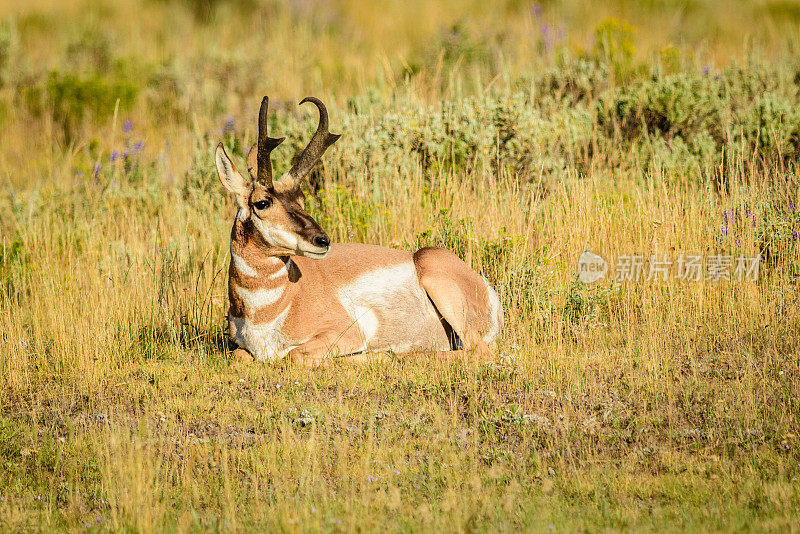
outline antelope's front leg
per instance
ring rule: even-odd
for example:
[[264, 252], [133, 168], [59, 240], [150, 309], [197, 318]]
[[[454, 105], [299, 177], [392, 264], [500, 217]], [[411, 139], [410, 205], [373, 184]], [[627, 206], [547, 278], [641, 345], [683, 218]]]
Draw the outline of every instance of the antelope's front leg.
[[320, 335], [289, 351], [288, 356], [293, 362], [312, 368], [330, 366], [334, 357], [356, 353], [365, 350], [365, 344], [358, 331], [352, 328], [340, 335], [327, 333]]
[[252, 363], [254, 359], [252, 355], [246, 350], [240, 347], [232, 351], [231, 356], [232, 360], [239, 363]]

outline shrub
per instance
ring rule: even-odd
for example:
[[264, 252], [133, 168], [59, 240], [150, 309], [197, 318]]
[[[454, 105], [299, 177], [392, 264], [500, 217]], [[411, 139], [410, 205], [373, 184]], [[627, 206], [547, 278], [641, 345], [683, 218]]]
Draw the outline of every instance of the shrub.
[[794, 155], [800, 147], [800, 115], [796, 112], [796, 107], [789, 102], [787, 98], [774, 94], [763, 94], [757, 96], [749, 107], [743, 110], [740, 120], [742, 135], [752, 149], [766, 155], [775, 156], [787, 156]]
[[[420, 165], [424, 171], [472, 169], [483, 166], [498, 174], [504, 170], [527, 178], [531, 168], [549, 173], [560, 175], [566, 168], [566, 162], [590, 143], [593, 135], [592, 118], [587, 107], [579, 106], [548, 116], [538, 109], [532, 95], [519, 92], [506, 95], [459, 99], [433, 106], [406, 106], [392, 109], [382, 105], [374, 105], [371, 114], [345, 116], [342, 128], [347, 134], [347, 142], [336, 148], [346, 175], [367, 173], [391, 176], [410, 165]], [[351, 110], [369, 107], [360, 100], [350, 102]], [[310, 123], [303, 127], [306, 131], [313, 127]], [[289, 138], [293, 137], [289, 130], [283, 130]]]
[[570, 284], [569, 288], [566, 293], [566, 299], [562, 313], [564, 321], [568, 322], [577, 323], [597, 320], [603, 312], [608, 312], [609, 298], [617, 289], [611, 284], [589, 287], [580, 280], [577, 274]]
[[25, 275], [30, 263], [30, 257], [27, 251], [24, 243], [19, 235], [9, 242], [5, 240], [0, 244], [0, 291], [4, 292], [6, 296], [16, 303], [22, 294], [26, 285], [26, 279]]
[[560, 61], [557, 66], [547, 70], [536, 76], [531, 80], [524, 76], [516, 85], [524, 90], [532, 84], [534, 91], [534, 95], [542, 104], [547, 104], [551, 100], [559, 106], [551, 106], [556, 109], [562, 109], [563, 104], [572, 105], [582, 102], [591, 102], [595, 100], [610, 87], [610, 71], [606, 63], [600, 63], [584, 58]]
[[598, 123], [609, 136], [618, 135], [629, 141], [635, 141], [644, 136], [658, 135], [668, 139], [678, 136], [688, 143], [700, 132], [711, 134], [720, 145], [724, 137], [722, 119], [726, 107], [720, 97], [719, 81], [686, 73], [682, 73], [650, 81], [636, 83], [599, 100], [597, 111]]
[[72, 70], [76, 72], [108, 72], [112, 65], [113, 56], [112, 51], [112, 36], [108, 31], [94, 26], [90, 26], [82, 32], [78, 38], [67, 46], [66, 55], [66, 60]]
[[222, 5], [227, 4], [232, 6], [243, 12], [251, 12], [258, 7], [257, 0], [159, 0], [162, 2], [174, 2], [182, 4], [185, 8], [189, 10], [196, 21], [205, 24], [209, 23], [213, 20], [217, 10]]
[[19, 54], [19, 35], [16, 27], [12, 21], [0, 24], [0, 89], [12, 85], [19, 74], [18, 56]]
[[433, 226], [428, 228], [422, 232], [418, 233], [410, 247], [413, 251], [425, 247], [437, 247], [446, 248], [458, 256], [461, 260], [466, 260], [469, 247], [469, 235], [471, 228], [471, 221], [462, 219], [460, 220], [452, 220], [447, 209], [441, 209], [436, 218]]
[[748, 214], [748, 219], [752, 219], [756, 233], [756, 238], [762, 260], [767, 267], [774, 268], [785, 266], [788, 270], [787, 274], [793, 278], [800, 276], [800, 264], [798, 260], [798, 252], [800, 248], [800, 214], [794, 204], [791, 203], [787, 206], [773, 207]]
[[29, 110], [37, 116], [45, 109], [50, 112], [55, 123], [60, 126], [66, 142], [70, 143], [75, 137], [79, 129], [87, 119], [101, 120], [113, 114], [118, 100], [121, 109], [129, 109], [134, 103], [138, 90], [133, 84], [124, 81], [106, 80], [96, 74], [85, 77], [81, 77], [71, 73], [62, 73], [52, 70], [44, 84], [28, 88], [25, 94], [25, 101]]
[[797, 161], [800, 156], [800, 116], [797, 112], [798, 100], [791, 70], [783, 66], [767, 67], [758, 63], [746, 68], [734, 65], [715, 76], [686, 72], [639, 81], [602, 95], [595, 106], [597, 122], [606, 141], [613, 143], [619, 140], [634, 148], [634, 154], [649, 167], [663, 165], [675, 175], [699, 176], [701, 170], [717, 167], [725, 161], [735, 160], [758, 161], [778, 162]]
[[613, 18], [609, 18], [599, 24], [595, 30], [595, 43], [592, 51], [592, 55], [596, 62], [609, 65], [619, 80], [628, 76], [633, 71], [633, 61], [636, 50], [633, 42], [636, 29], [626, 22]]

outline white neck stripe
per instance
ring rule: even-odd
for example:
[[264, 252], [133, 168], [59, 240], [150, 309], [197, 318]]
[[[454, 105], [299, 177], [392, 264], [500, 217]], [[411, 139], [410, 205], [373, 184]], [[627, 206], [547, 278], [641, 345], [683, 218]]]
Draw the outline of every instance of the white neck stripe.
[[231, 253], [232, 260], [235, 268], [240, 274], [247, 276], [252, 277], [257, 277], [257, 271], [249, 265], [246, 262], [243, 258], [232, 252]]
[[253, 310], [273, 304], [279, 300], [284, 291], [284, 287], [282, 286], [272, 289], [263, 289], [251, 291], [248, 290], [239, 286], [236, 286], [236, 290], [238, 294], [242, 299], [247, 309]]

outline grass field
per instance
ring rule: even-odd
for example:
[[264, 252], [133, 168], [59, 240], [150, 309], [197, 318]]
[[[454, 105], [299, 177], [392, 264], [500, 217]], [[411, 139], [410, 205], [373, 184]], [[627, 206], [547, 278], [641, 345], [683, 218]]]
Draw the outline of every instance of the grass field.
[[[556, 531], [800, 531], [800, 212], [800, 60], [800, 2], [788, 1], [428, 1], [109, 0], [0, 2], [0, 531]], [[281, 171], [313, 133], [317, 115], [295, 103], [315, 94], [329, 104], [332, 131], [344, 133], [307, 185], [310, 210], [334, 239], [405, 248], [446, 245], [488, 278], [499, 292], [507, 314], [495, 364], [481, 367], [435, 361], [428, 355], [393, 355], [384, 363], [310, 370], [290, 365], [243, 364], [230, 359], [226, 328], [229, 231], [236, 210], [215, 176], [213, 148], [222, 139], [240, 167], [254, 137], [258, 105], [264, 93], [271, 96], [273, 133], [289, 137], [272, 159]], [[578, 258], [587, 247], [611, 263], [607, 278], [587, 285], [576, 277]], [[642, 255], [642, 280], [613, 281], [626, 255]], [[680, 255], [702, 257], [700, 281], [678, 279]], [[735, 275], [737, 257], [761, 257], [757, 281]], [[667, 277], [646, 280], [653, 256], [673, 261]], [[707, 270], [727, 257], [727, 280]]]

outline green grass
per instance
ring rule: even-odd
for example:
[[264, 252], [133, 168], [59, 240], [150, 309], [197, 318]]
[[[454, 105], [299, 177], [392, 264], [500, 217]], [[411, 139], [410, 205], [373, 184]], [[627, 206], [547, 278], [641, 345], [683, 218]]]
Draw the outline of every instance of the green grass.
[[[544, 2], [540, 9], [521, 2], [393, 2], [143, 1], [63, 3], [37, 0], [24, 6], [0, 2], [0, 529], [11, 531], [115, 530], [128, 531], [799, 531], [800, 358], [798, 170], [800, 142], [796, 12], [791, 2]], [[344, 133], [307, 184], [309, 209], [335, 241], [357, 241], [409, 249], [430, 245], [448, 246], [498, 288], [507, 315], [495, 365], [484, 367], [438, 362], [427, 354], [393, 355], [380, 364], [311, 370], [288, 365], [240, 364], [229, 357], [225, 318], [229, 232], [235, 209], [214, 173], [213, 147], [222, 139], [241, 168], [245, 148], [254, 141], [257, 105], [264, 94], [271, 96], [273, 134], [289, 137], [273, 158], [280, 173], [314, 130], [316, 116], [295, 103], [310, 93], [329, 103], [332, 131]], [[581, 283], [574, 277], [578, 256], [588, 247], [610, 261], [625, 254], [763, 255], [759, 281]]]

